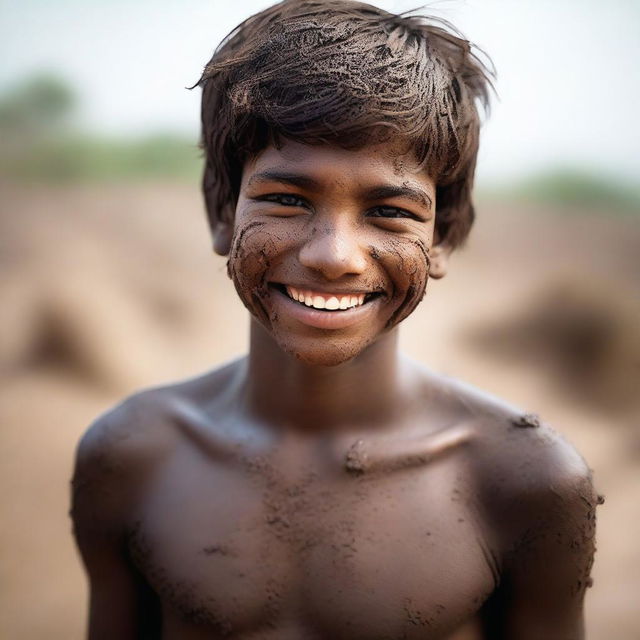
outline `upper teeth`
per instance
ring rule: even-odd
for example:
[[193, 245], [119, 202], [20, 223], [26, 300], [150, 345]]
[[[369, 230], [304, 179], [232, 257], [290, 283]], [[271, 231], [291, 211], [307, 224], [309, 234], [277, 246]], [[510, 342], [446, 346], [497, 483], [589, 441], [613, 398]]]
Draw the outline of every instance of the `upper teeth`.
[[336, 310], [338, 309], [343, 310], [364, 304], [365, 294], [349, 294], [345, 295], [339, 294], [328, 294], [304, 290], [300, 290], [290, 286], [286, 286], [286, 291], [291, 298], [308, 306], [320, 309]]

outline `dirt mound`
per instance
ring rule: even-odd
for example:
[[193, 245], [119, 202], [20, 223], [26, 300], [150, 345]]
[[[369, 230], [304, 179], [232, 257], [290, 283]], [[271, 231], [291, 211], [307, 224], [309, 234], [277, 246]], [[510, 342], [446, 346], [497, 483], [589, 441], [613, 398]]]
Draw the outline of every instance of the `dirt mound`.
[[[75, 446], [82, 432], [98, 414], [134, 389], [199, 373], [246, 350], [247, 316], [226, 275], [224, 259], [213, 259], [201, 198], [195, 185], [146, 184], [142, 185], [81, 185], [58, 187], [4, 185], [0, 209], [0, 471], [3, 526], [0, 530], [0, 572], [3, 584], [0, 638], [81, 638], [86, 606], [86, 586], [70, 533], [68, 488]], [[626, 640], [637, 636], [638, 524], [637, 455], [630, 453], [629, 430], [609, 428], [616, 419], [605, 407], [635, 406], [640, 340], [636, 302], [639, 231], [633, 222], [599, 216], [569, 215], [493, 204], [480, 212], [469, 246], [454, 257], [450, 275], [430, 289], [425, 302], [403, 328], [406, 351], [431, 365], [536, 411], [558, 427], [577, 446], [595, 470], [598, 489], [608, 496], [599, 516], [595, 584], [588, 597], [587, 626], [590, 638]], [[561, 284], [543, 284], [557, 274], [559, 261], [574, 273]], [[596, 255], [602, 284], [585, 281]], [[593, 413], [583, 407], [587, 400], [603, 410]], [[476, 351], [460, 340], [460, 331], [471, 341]], [[617, 422], [631, 424], [631, 413]]]
[[527, 366], [542, 366], [551, 375], [553, 381], [592, 403], [605, 409], [625, 412], [640, 406], [640, 396], [637, 392], [640, 378], [640, 300], [631, 298], [627, 291], [613, 287], [610, 283], [573, 279], [547, 284], [514, 315], [498, 319], [492, 324], [470, 329], [467, 335], [474, 346], [493, 356], [518, 360]]

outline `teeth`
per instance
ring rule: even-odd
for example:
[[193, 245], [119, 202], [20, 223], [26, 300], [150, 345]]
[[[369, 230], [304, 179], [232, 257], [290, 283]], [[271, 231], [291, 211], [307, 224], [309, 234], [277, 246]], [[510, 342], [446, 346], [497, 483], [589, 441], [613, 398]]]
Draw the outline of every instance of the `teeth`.
[[322, 295], [309, 291], [298, 290], [296, 287], [286, 286], [287, 293], [292, 299], [311, 307], [318, 309], [337, 310], [345, 310], [364, 304], [365, 294], [349, 295]]

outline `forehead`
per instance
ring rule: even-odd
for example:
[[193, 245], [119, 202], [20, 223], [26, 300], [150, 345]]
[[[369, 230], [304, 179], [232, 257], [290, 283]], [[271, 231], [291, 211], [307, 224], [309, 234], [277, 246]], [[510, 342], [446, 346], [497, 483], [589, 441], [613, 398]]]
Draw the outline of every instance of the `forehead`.
[[320, 185], [345, 186], [363, 186], [375, 184], [384, 184], [406, 186], [413, 183], [430, 191], [434, 190], [434, 182], [424, 168], [420, 167], [413, 154], [395, 143], [378, 143], [358, 149], [345, 149], [333, 144], [311, 145], [293, 141], [285, 141], [283, 145], [276, 147], [271, 145], [246, 162], [243, 170], [242, 185], [247, 186], [254, 176], [274, 171], [291, 172], [308, 176]]

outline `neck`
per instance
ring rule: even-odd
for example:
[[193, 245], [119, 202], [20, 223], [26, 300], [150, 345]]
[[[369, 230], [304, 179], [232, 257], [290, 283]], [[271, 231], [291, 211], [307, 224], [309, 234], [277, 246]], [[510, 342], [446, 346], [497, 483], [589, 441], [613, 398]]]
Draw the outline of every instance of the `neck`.
[[307, 364], [284, 352], [257, 322], [252, 321], [250, 348], [245, 390], [246, 407], [257, 418], [282, 427], [307, 431], [333, 431], [365, 424], [370, 427], [386, 423], [402, 406], [399, 358], [397, 348], [397, 329], [388, 333], [351, 360], [332, 367]]

